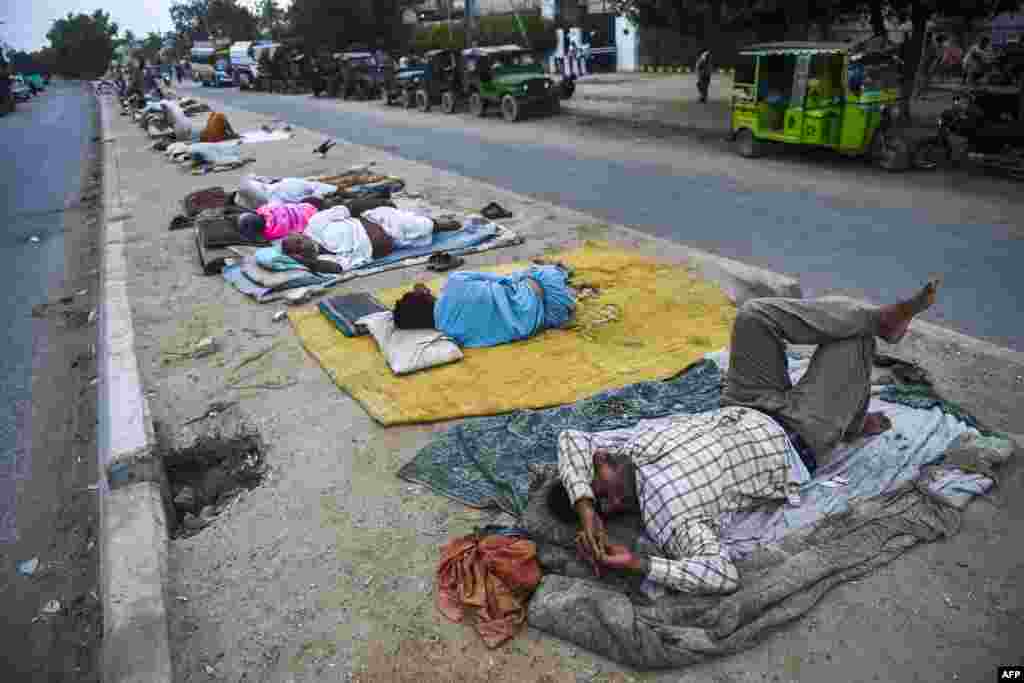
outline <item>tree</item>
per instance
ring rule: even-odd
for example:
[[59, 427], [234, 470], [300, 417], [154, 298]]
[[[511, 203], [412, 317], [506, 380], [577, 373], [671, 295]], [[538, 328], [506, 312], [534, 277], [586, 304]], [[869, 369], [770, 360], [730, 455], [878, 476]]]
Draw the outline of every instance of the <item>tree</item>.
[[279, 40], [283, 35], [285, 28], [285, 22], [286, 14], [284, 10], [280, 8], [275, 0], [260, 0], [256, 9], [256, 15], [258, 23], [258, 27], [261, 34], [274, 40]]
[[149, 32], [141, 42], [140, 51], [142, 56], [146, 59], [147, 63], [153, 64], [159, 61], [160, 54], [163, 46], [163, 38], [159, 33], [153, 32]]
[[237, 0], [185, 0], [171, 4], [170, 13], [176, 33], [191, 42], [219, 37], [227, 38], [233, 41], [252, 40], [257, 35], [258, 25], [256, 16], [246, 7], [238, 4]]
[[82, 13], [75, 15], [70, 13], [64, 18], [55, 20], [47, 36], [54, 53], [54, 67], [57, 72], [73, 77], [95, 77], [104, 73], [108, 67], [113, 55], [118, 28], [117, 24], [111, 21], [109, 14], [101, 10], [97, 10], [90, 15]]
[[409, 29], [402, 21], [402, 14], [405, 9], [416, 4], [414, 0], [294, 0], [288, 11], [288, 18], [293, 34], [312, 49], [341, 49], [353, 43], [358, 43], [387, 50], [395, 50], [405, 48], [411, 35]]

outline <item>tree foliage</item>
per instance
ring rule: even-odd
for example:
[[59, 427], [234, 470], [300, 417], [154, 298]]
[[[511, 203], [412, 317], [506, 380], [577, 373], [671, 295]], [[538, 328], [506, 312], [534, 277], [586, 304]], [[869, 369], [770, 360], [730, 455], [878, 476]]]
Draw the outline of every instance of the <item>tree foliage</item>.
[[274, 40], [278, 40], [282, 38], [287, 28], [286, 17], [286, 13], [278, 4], [276, 0], [260, 0], [256, 8], [256, 15], [258, 23], [258, 28], [261, 36], [268, 37]]
[[358, 43], [371, 47], [394, 51], [405, 47], [409, 40], [411, 31], [402, 21], [402, 14], [405, 9], [415, 4], [415, 0], [293, 0], [287, 14], [292, 34], [312, 49], [342, 49], [351, 44]]
[[99, 9], [90, 14], [69, 14], [64, 18], [55, 20], [47, 36], [53, 52], [53, 67], [56, 72], [72, 77], [95, 77], [105, 72], [113, 55], [118, 27], [116, 23], [112, 22], [109, 14]]
[[[555, 48], [556, 38], [554, 22], [535, 15], [524, 16], [520, 18], [526, 33], [526, 41], [514, 16], [505, 15], [480, 17], [477, 37], [481, 46], [513, 44], [523, 45], [542, 52]], [[463, 48], [467, 46], [465, 29], [462, 24], [436, 24], [420, 27], [416, 30], [411, 49], [418, 54], [432, 49], [451, 48]]]
[[186, 37], [190, 43], [199, 40], [218, 38], [225, 38], [235, 41], [253, 40], [259, 31], [257, 17], [246, 7], [233, 0], [182, 0], [171, 5], [170, 13], [175, 32], [180, 36]]

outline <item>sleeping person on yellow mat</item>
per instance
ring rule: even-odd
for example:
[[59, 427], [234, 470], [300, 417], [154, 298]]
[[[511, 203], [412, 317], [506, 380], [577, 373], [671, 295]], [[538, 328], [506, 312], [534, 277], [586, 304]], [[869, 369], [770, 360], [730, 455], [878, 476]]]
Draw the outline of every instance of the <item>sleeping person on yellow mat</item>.
[[435, 328], [441, 331], [463, 347], [488, 347], [529, 338], [545, 329], [562, 327], [573, 317], [576, 303], [575, 294], [568, 283], [569, 272], [560, 265], [537, 265], [509, 275], [478, 272], [456, 272], [449, 276], [438, 298], [424, 284], [418, 284], [398, 301], [394, 309], [395, 327], [399, 329]]

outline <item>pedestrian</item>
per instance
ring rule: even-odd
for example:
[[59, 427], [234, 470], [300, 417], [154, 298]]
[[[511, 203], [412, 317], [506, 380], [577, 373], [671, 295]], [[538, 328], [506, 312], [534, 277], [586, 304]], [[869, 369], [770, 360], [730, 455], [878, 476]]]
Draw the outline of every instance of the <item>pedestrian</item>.
[[590, 53], [590, 47], [589, 43], [584, 43], [578, 47], [578, 73], [582, 76], [587, 76], [589, 72], [587, 63]]
[[944, 76], [948, 78], [954, 76], [958, 70], [962, 68], [963, 52], [962, 48], [951, 38], [946, 41], [942, 57], [942, 72]]
[[970, 48], [964, 58], [963, 63], [964, 70], [963, 83], [969, 86], [975, 86], [994, 59], [994, 55], [990, 49], [991, 39], [987, 36], [983, 36], [977, 43]]
[[577, 46], [575, 41], [570, 41], [569, 53], [567, 58], [568, 66], [568, 71], [567, 76], [575, 78], [578, 75], [577, 70]]
[[711, 52], [705, 49], [698, 58], [695, 68], [698, 80], [697, 85], [700, 95], [700, 102], [705, 103], [707, 102], [712, 69]]

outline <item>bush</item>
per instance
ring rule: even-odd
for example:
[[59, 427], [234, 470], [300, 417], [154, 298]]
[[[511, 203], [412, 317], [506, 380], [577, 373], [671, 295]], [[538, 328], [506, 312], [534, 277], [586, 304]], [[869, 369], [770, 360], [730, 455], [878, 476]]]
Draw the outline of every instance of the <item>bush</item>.
[[[479, 18], [479, 42], [481, 46], [513, 44], [528, 46], [537, 52], [544, 52], [554, 49], [556, 45], [555, 23], [536, 15], [520, 17], [528, 39], [525, 40], [514, 15], [502, 15], [500, 16], [487, 16]], [[460, 49], [466, 47], [466, 35], [464, 26], [461, 22], [448, 25], [442, 23], [418, 28], [413, 40], [412, 47], [415, 52], [420, 53], [434, 49], [453, 48]]]

